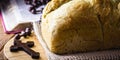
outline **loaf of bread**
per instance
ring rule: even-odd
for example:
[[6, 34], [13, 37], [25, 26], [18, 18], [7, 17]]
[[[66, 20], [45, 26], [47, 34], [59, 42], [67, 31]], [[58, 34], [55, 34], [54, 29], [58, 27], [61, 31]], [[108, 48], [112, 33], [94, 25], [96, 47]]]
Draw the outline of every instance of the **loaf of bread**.
[[45, 41], [49, 49], [54, 53], [58, 54], [73, 53], [82, 52], [93, 51], [109, 49], [114, 48], [120, 48], [120, 8], [118, 7], [120, 0], [53, 0], [48, 3], [43, 11], [41, 26], [41, 30], [43, 38]]

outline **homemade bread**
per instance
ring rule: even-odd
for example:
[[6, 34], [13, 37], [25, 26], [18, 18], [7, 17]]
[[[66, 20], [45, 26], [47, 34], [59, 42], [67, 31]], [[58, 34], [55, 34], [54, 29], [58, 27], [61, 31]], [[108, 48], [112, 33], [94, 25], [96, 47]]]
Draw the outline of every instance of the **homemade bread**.
[[48, 46], [49, 49], [54, 53], [60, 54], [69, 53], [83, 52], [101, 50], [115, 48], [119, 48], [120, 46], [120, 8], [119, 10], [118, 5], [120, 1], [120, 0], [53, 0], [48, 3], [43, 11], [43, 13], [41, 25], [41, 30], [43, 38]]

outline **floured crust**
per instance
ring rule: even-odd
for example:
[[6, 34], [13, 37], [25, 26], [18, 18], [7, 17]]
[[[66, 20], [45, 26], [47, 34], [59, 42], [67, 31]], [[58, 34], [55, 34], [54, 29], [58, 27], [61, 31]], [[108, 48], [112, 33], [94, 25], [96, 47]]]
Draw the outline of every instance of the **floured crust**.
[[60, 54], [69, 53], [81, 52], [92, 51], [107, 49], [115, 47], [120, 47], [120, 31], [119, 27], [120, 19], [120, 15], [118, 7], [117, 8], [111, 7], [117, 4], [111, 0], [107, 1], [101, 0], [51, 0], [53, 1], [49, 2], [43, 12], [42, 21], [41, 25], [42, 35], [45, 41], [48, 46], [48, 47], [52, 52]]

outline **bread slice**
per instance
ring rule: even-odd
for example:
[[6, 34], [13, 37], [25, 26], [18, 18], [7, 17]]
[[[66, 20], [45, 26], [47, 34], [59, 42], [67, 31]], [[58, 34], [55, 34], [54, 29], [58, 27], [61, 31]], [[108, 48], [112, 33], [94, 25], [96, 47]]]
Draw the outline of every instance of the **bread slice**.
[[119, 11], [120, 11], [117, 6], [119, 4], [114, 1], [110, 0], [105, 1], [103, 0], [53, 0], [48, 3], [43, 12], [41, 27], [42, 35], [47, 45], [50, 50], [51, 51], [58, 54], [73, 53], [80, 52], [93, 51], [107, 49], [116, 47], [120, 47], [120, 27], [120, 15]]

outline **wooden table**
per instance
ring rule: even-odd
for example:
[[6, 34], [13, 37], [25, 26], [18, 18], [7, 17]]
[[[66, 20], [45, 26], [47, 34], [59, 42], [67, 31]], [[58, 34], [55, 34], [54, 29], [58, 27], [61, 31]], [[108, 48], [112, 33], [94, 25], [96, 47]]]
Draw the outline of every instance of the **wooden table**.
[[4, 46], [9, 39], [13, 37], [13, 34], [6, 34], [4, 31], [2, 26], [1, 19], [0, 20], [0, 60], [3, 60], [4, 58], [4, 56], [3, 51], [2, 51]]
[[[7, 34], [4, 31], [2, 26], [1, 19], [0, 19], [0, 60], [6, 60], [6, 57], [10, 60], [12, 59], [19, 60], [20, 59], [14, 58], [13, 57], [11, 58], [11, 56], [16, 56], [16, 55], [23, 54], [23, 56], [17, 56], [23, 58], [25, 56], [26, 57], [27, 56], [29, 60], [30, 60], [31, 57], [25, 53], [21, 51], [19, 53], [11, 53], [11, 52], [9, 52], [9, 48], [6, 48], [6, 47], [10, 47], [10, 45], [12, 45], [13, 38], [14, 34]], [[37, 40], [36, 37], [34, 36], [34, 38], [32, 38], [34, 41], [37, 42], [37, 44], [35, 43], [35, 46], [38, 47], [38, 49], [39, 51], [38, 52], [40, 52], [40, 56], [41, 56], [40, 60], [47, 60], [46, 56], [43, 49]], [[8, 53], [5, 54], [6, 56], [4, 56], [4, 51], [3, 51], [3, 48], [8, 50], [7, 51]], [[35, 47], [31, 49], [36, 49]], [[5, 45], [5, 48], [4, 48], [4, 45]], [[9, 54], [8, 56], [7, 54]], [[21, 59], [24, 60], [24, 59]], [[6, 45], [8, 45], [6, 46]], [[12, 38], [12, 39], [11, 39]], [[5, 45], [6, 44], [6, 45]], [[10, 59], [9, 58], [10, 58]], [[27, 59], [26, 60], [27, 60]]]
[[[12, 44], [13, 46], [14, 37], [8, 41], [4, 48], [4, 53], [7, 58], [7, 59], [12, 60], [34, 60], [30, 57], [32, 56], [30, 56], [26, 53], [24, 51], [14, 52], [10, 52], [10, 49], [9, 49]], [[33, 50], [40, 53], [40, 59], [37, 60], [47, 60], [45, 53], [39, 42], [33, 32], [32, 35], [32, 36], [26, 38], [22, 37], [21, 40], [23, 42], [30, 41], [34, 41], [35, 45], [35, 46], [31, 48]]]

